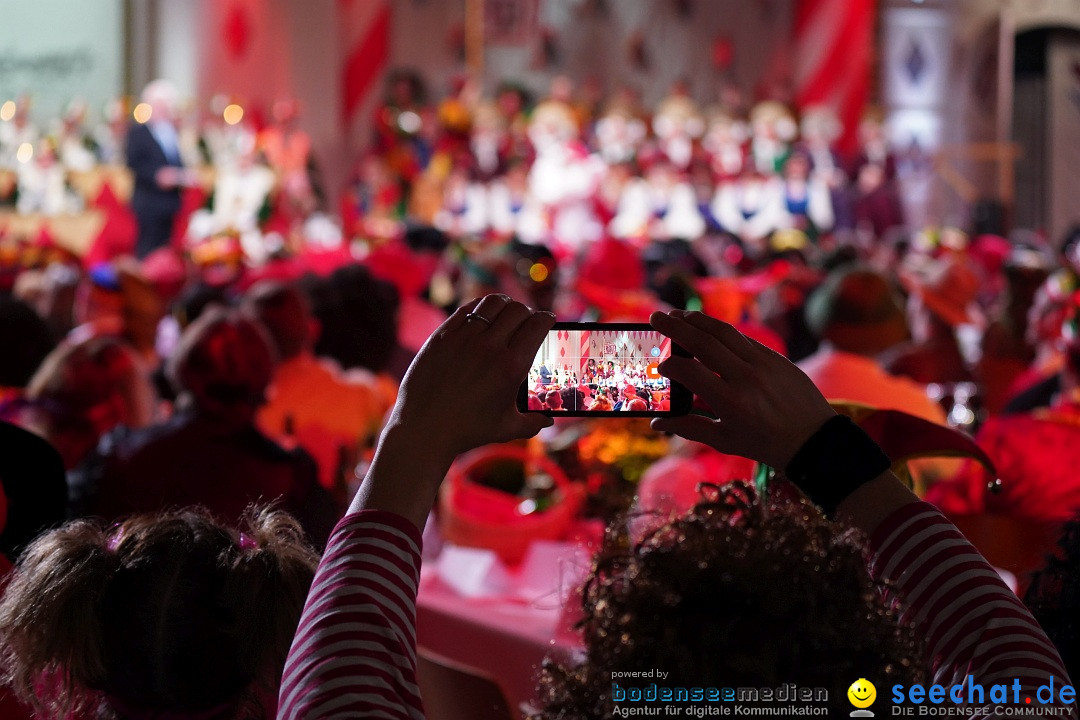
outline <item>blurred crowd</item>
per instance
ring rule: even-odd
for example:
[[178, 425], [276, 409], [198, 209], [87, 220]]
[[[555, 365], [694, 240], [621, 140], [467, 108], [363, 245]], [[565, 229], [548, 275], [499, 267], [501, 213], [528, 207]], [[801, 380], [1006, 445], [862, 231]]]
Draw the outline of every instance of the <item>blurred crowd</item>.
[[[753, 260], [767, 253], [773, 234], [788, 230], [779, 244], [814, 243], [836, 231], [874, 237], [904, 222], [896, 187], [899, 160], [889, 147], [881, 113], [869, 109], [857, 130], [858, 144], [842, 156], [837, 147], [843, 130], [835, 114], [823, 107], [807, 108], [799, 117], [783, 103], [769, 100], [748, 106], [739, 91], [728, 87], [717, 101], [702, 108], [679, 82], [655, 108], [645, 107], [633, 90], [623, 87], [608, 94], [595, 82], [585, 82], [579, 90], [568, 77], [555, 78], [546, 96], [537, 100], [521, 87], [505, 83], [488, 99], [467, 79], [454, 82], [447, 97], [430, 106], [418, 77], [405, 73], [391, 78], [389, 97], [375, 118], [377, 134], [374, 146], [357, 167], [356, 218], [371, 212], [386, 217], [414, 216], [431, 222], [453, 235], [495, 238], [512, 236], [529, 243], [542, 243], [571, 254], [604, 236], [639, 242], [676, 239], [693, 240], [707, 234], [729, 234]], [[345, 209], [346, 227], [353, 221]]]
[[[156, 80], [132, 108], [116, 102], [95, 127], [77, 102], [55, 123], [34, 123], [28, 97], [0, 105], [0, 233], [0, 417], [5, 446], [23, 449], [0, 459], [0, 554], [12, 562], [44, 530], [81, 517], [116, 518], [197, 505], [210, 512], [169, 514], [161, 526], [136, 524], [86, 542], [112, 553], [130, 537], [140, 553], [166, 525], [238, 572], [249, 572], [229, 553], [262, 546], [296, 559], [296, 567], [277, 566], [297, 611], [315, 565], [305, 540], [321, 549], [363, 478], [410, 362], [447, 315], [470, 299], [496, 292], [567, 320], [646, 321], [653, 310], [700, 309], [797, 363], [828, 399], [851, 407], [896, 410], [923, 421], [890, 447], [912, 462], [914, 489], [954, 518], [992, 515], [1058, 527], [1080, 509], [1080, 268], [1080, 228], [1059, 239], [1021, 231], [1007, 237], [980, 226], [905, 228], [897, 181], [906, 161], [889, 147], [880, 113], [867, 111], [850, 152], [838, 151], [843, 128], [823, 107], [797, 114], [774, 100], [748, 106], [735, 91], [702, 108], [679, 84], [651, 111], [626, 88], [610, 93], [559, 77], [543, 99], [507, 83], [488, 99], [470, 80], [455, 81], [444, 99], [430, 103], [416, 74], [394, 73], [372, 122], [372, 140], [339, 194], [324, 186], [298, 102], [282, 99], [266, 117], [219, 99], [205, 116], [184, 109], [173, 86]], [[640, 363], [537, 369], [529, 408], [665, 408], [670, 398], [652, 391]], [[93, 209], [107, 216], [100, 233], [82, 254], [41, 232], [27, 236], [10, 224], [11, 217], [60, 216]], [[254, 502], [274, 501], [297, 519], [249, 511], [246, 529], [217, 548], [211, 518], [235, 520]], [[678, 495], [677, 485], [702, 477], [690, 469], [649, 476], [641, 495]], [[679, 461], [713, 469], [716, 452], [683, 444]], [[78, 176], [121, 167], [87, 192]], [[151, 573], [146, 588], [165, 582]]]
[[[61, 450], [71, 480], [69, 515], [88, 511], [105, 451], [124, 456], [155, 434], [121, 440], [110, 435], [171, 423], [184, 409], [227, 406], [278, 444], [313, 455], [322, 489], [339, 493], [375, 437], [408, 361], [450, 310], [471, 297], [498, 291], [569, 320], [643, 320], [655, 308], [702, 309], [800, 363], [830, 398], [898, 410], [979, 436], [1005, 478], [1012, 454], [1047, 457], [1044, 451], [1011, 431], [1012, 412], [1031, 413], [1069, 437], [1073, 407], [1070, 356], [1076, 301], [1077, 232], [1054, 243], [1031, 231], [1004, 237], [980, 227], [905, 228], [896, 179], [906, 162], [889, 147], [880, 114], [867, 111], [851, 153], [838, 151], [842, 128], [827, 108], [811, 108], [798, 115], [776, 100], [749, 105], [732, 89], [702, 108], [678, 83], [650, 113], [626, 87], [605, 95], [596, 84], [558, 77], [542, 99], [508, 82], [487, 98], [470, 79], [456, 80], [441, 100], [431, 103], [417, 74], [399, 71], [388, 78], [386, 96], [372, 120], [372, 139], [333, 209], [296, 101], [279, 100], [266, 117], [218, 97], [205, 114], [185, 107], [168, 81], [152, 82], [132, 109], [117, 102], [91, 127], [86, 106], [74, 102], [56, 123], [33, 123], [27, 96], [0, 106], [0, 172], [15, 178], [0, 194], [21, 216], [77, 210], [72, 175], [111, 165], [130, 168], [129, 202], [113, 176], [104, 180], [91, 204], [129, 222], [106, 222], [105, 238], [82, 257], [41, 235], [26, 238], [0, 221], [0, 280], [4, 294], [4, 335], [17, 339], [5, 354], [1, 414], [42, 433]], [[1002, 495], [983, 498], [980, 471], [952, 461], [924, 461], [916, 477], [921, 491], [942, 480], [943, 496], [967, 511], [1002, 505]], [[1063, 503], [1032, 502], [1025, 514], [1063, 516], [1076, 506], [1072, 482], [1052, 483]], [[208, 310], [222, 310], [229, 332], [218, 337], [198, 322]], [[202, 347], [211, 344], [195, 375], [179, 373], [184, 355]]]
[[530, 410], [601, 411], [629, 411], [636, 412], [671, 410], [670, 389], [655, 370], [656, 362], [651, 363], [651, 368], [640, 360], [621, 358], [599, 362], [594, 358], [588, 358], [580, 378], [567, 362], [560, 368], [556, 362], [543, 361], [529, 372], [527, 403]]
[[[405, 71], [391, 74], [385, 99], [372, 118], [371, 139], [340, 192], [324, 185], [299, 102], [283, 98], [266, 111], [217, 97], [204, 109], [185, 103], [168, 81], [151, 82], [137, 104], [116, 100], [95, 123], [86, 104], [74, 100], [59, 119], [34, 121], [30, 96], [9, 100], [0, 109], [0, 202], [25, 214], [66, 215], [102, 204], [81, 178], [96, 168], [130, 167], [126, 188], [111, 188], [130, 201], [140, 222], [135, 252], [141, 257], [167, 243], [205, 254], [232, 252], [253, 265], [311, 243], [333, 246], [357, 240], [383, 240], [401, 235], [403, 223], [431, 224], [456, 237], [501, 241], [510, 237], [572, 255], [603, 236], [639, 243], [725, 234], [754, 262], [773, 248], [830, 242], [834, 234], [857, 234], [865, 243], [904, 223], [895, 180], [908, 161], [891, 152], [881, 112], [869, 109], [842, 153], [837, 148], [844, 128], [826, 107], [807, 108], [799, 115], [781, 102], [768, 100], [749, 106], [737, 90], [726, 88], [718, 101], [701, 107], [678, 82], [655, 108], [645, 108], [633, 90], [622, 87], [608, 94], [594, 81], [577, 88], [568, 77], [555, 78], [546, 96], [537, 99], [522, 87], [506, 82], [489, 98], [467, 77], [453, 81], [446, 97], [432, 104], [418, 75]], [[106, 256], [131, 250], [131, 238], [110, 238]]]

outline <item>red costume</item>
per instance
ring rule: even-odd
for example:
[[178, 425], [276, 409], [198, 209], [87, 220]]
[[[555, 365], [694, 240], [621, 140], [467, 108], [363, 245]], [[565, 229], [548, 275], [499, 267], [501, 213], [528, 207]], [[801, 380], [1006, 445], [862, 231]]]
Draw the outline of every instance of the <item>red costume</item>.
[[965, 514], [989, 512], [1047, 521], [1065, 521], [1080, 509], [1080, 479], [1075, 470], [1080, 463], [1080, 403], [1073, 401], [1031, 414], [993, 418], [982, 427], [976, 437], [977, 442], [993, 460], [1002, 484], [997, 494], [987, 491], [988, 474], [975, 462], [966, 462], [956, 479], [934, 485], [927, 494], [927, 499], [936, 504], [946, 513]]

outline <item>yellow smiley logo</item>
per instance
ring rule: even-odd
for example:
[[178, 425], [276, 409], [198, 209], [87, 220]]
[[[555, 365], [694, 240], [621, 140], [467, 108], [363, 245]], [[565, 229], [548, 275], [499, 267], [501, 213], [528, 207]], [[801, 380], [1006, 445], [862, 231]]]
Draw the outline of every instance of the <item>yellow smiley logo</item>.
[[864, 709], [872, 705], [876, 698], [876, 689], [874, 685], [864, 678], [860, 678], [849, 687], [847, 694], [849, 700], [854, 707]]

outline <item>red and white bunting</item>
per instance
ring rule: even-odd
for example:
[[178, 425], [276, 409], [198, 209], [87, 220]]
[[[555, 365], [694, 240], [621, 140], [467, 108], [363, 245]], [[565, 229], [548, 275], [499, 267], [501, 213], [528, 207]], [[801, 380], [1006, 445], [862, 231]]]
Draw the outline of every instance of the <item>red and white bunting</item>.
[[798, 0], [793, 31], [796, 101], [800, 110], [817, 104], [831, 107], [842, 121], [844, 130], [839, 144], [843, 150], [854, 150], [858, 122], [869, 97], [873, 47], [873, 30], [876, 0]]
[[343, 127], [349, 137], [366, 129], [375, 110], [381, 90], [383, 76], [387, 69], [390, 56], [391, 14], [391, 3], [387, 0], [338, 0], [339, 28], [342, 52], [341, 79]]

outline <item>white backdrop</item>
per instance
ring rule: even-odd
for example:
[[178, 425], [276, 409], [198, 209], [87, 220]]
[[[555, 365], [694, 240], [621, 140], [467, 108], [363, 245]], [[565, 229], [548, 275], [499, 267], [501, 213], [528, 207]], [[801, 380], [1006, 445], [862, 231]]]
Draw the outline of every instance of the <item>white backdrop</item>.
[[63, 0], [0, 0], [0, 103], [23, 92], [30, 92], [33, 97], [32, 115], [36, 118], [56, 117], [73, 97], [80, 97], [90, 103], [95, 116], [99, 116], [106, 103], [121, 94], [123, 78], [122, 0], [94, 0], [90, 2], [71, 2]]

